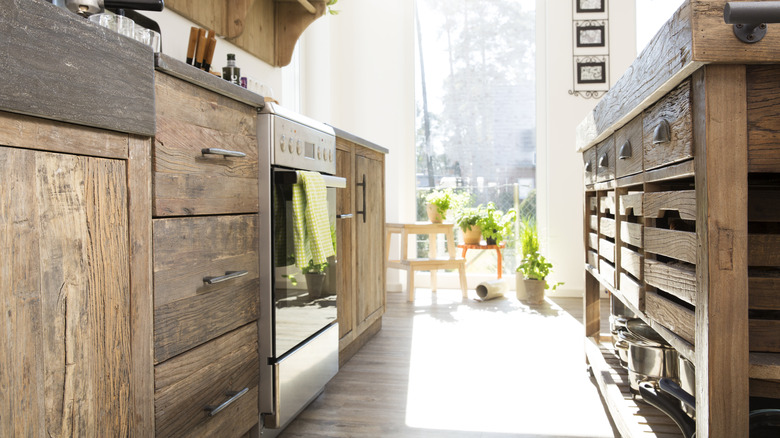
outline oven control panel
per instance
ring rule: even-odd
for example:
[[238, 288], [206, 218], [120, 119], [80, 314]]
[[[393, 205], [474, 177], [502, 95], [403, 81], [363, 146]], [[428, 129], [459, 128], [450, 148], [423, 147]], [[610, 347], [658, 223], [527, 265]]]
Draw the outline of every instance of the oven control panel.
[[336, 156], [335, 135], [316, 129], [279, 116], [273, 118], [272, 149], [271, 153], [272, 164], [297, 169], [316, 171], [329, 174], [336, 174]]

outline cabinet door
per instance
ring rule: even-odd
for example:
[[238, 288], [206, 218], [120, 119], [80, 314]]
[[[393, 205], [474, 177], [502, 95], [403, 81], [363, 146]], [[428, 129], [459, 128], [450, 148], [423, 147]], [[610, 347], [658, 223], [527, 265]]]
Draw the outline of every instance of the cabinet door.
[[0, 312], [3, 322], [0, 332], [0, 436], [128, 436], [130, 424], [130, 343], [128, 218], [126, 161], [0, 147], [0, 244], [4, 254], [0, 259]]
[[358, 301], [358, 323], [372, 323], [374, 318], [382, 315], [384, 308], [385, 287], [384, 248], [384, 223], [385, 219], [384, 204], [384, 168], [383, 161], [356, 154], [355, 163], [355, 173], [356, 183], [361, 183], [365, 177], [365, 186], [359, 186], [355, 192], [357, 211], [364, 210], [366, 215], [355, 215], [356, 239], [355, 253], [356, 259], [356, 286]]
[[[354, 225], [356, 220], [354, 216], [350, 219], [337, 220], [337, 248], [338, 262], [341, 266], [337, 302], [339, 330], [339, 338], [342, 339], [351, 334], [355, 327], [355, 315], [354, 308], [355, 299], [353, 281], [355, 273], [353, 253]], [[354, 172], [351, 150], [337, 149], [336, 154], [337, 169], [336, 174], [347, 179], [347, 188], [338, 191], [337, 204], [337, 214], [354, 214]]]

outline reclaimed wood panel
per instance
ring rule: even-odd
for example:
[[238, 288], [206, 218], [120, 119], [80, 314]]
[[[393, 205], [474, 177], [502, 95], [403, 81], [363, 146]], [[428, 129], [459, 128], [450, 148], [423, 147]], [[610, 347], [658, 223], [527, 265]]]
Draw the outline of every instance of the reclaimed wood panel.
[[610, 238], [614, 239], [616, 235], [615, 232], [615, 219], [605, 217], [601, 217], [600, 220], [599, 234]]
[[612, 136], [600, 144], [596, 147], [597, 154], [595, 158], [597, 171], [596, 180], [598, 182], [613, 180], [615, 177], [615, 142]]
[[588, 243], [588, 247], [597, 251], [598, 249], [598, 241], [599, 241], [598, 237], [596, 233], [588, 233], [587, 238]]
[[597, 215], [589, 215], [588, 217], [588, 221], [589, 227], [588, 231], [598, 232], [598, 219]]
[[638, 116], [617, 131], [614, 136], [615, 140], [616, 162], [616, 175], [618, 178], [639, 173], [643, 170], [642, 123], [642, 117]]
[[615, 262], [615, 244], [605, 239], [599, 239], [599, 255], [614, 264]]
[[643, 209], [643, 199], [644, 193], [639, 192], [637, 193], [630, 193], [620, 196], [619, 201], [619, 207], [620, 215], [626, 215], [631, 214], [635, 216], [644, 216]]
[[[688, 159], [693, 157], [692, 120], [690, 98], [690, 82], [686, 81], [645, 112], [643, 123], [643, 169], [651, 169]], [[670, 131], [670, 141], [654, 145], [653, 139], [655, 130], [663, 121], [667, 121]]]
[[[250, 429], [257, 421], [246, 420], [247, 411], [258, 419], [257, 391], [259, 363], [257, 325], [253, 323], [242, 327], [155, 367], [155, 409], [156, 419], [155, 430], [157, 436], [189, 436], [195, 428], [204, 427], [211, 428], [218, 425], [205, 426], [214, 421], [222, 427], [245, 426]], [[244, 388], [251, 388], [248, 392], [217, 416], [210, 417], [204, 407], [218, 405], [228, 399], [227, 391], [239, 391]]]
[[695, 312], [684, 307], [653, 292], [645, 291], [645, 311], [648, 317], [652, 319], [668, 329], [675, 334], [691, 344], [695, 344]]
[[696, 290], [696, 271], [694, 267], [683, 265], [675, 265], [659, 262], [655, 260], [645, 260], [644, 265], [644, 279], [646, 283], [662, 290], [678, 298], [691, 304], [695, 304]]
[[780, 310], [780, 277], [759, 276], [751, 273], [748, 280], [749, 288], [749, 309], [762, 310]]
[[599, 267], [598, 266], [598, 255], [596, 251], [588, 250], [586, 252], [586, 262], [595, 268]]
[[599, 274], [611, 287], [615, 287], [615, 270], [614, 265], [603, 259], [599, 259]]
[[0, 436], [128, 436], [131, 426], [130, 293], [126, 162], [121, 161], [3, 147], [0, 151], [0, 243], [7, 253], [0, 260], [0, 312], [3, 316], [5, 329], [0, 332], [0, 375], [4, 396], [0, 398], [0, 408], [6, 414], [0, 422]]
[[690, 220], [696, 220], [696, 194], [695, 190], [683, 190], [681, 191], [653, 192], [645, 193], [643, 205], [644, 216], [650, 218], [660, 218], [664, 217], [666, 211], [677, 211], [681, 219]]
[[643, 281], [643, 256], [640, 254], [626, 247], [621, 247], [620, 268], [634, 276], [638, 281]]
[[[354, 218], [356, 230], [355, 249], [356, 284], [358, 307], [357, 324], [369, 324], [384, 313], [385, 305], [385, 241], [380, 236], [385, 236], [385, 185], [384, 155], [381, 160], [369, 158], [356, 152], [355, 163], [355, 171], [356, 179], [361, 179], [365, 175], [366, 186], [359, 188], [359, 192], [365, 190], [359, 197], [355, 192], [355, 209], [365, 211], [365, 218]], [[365, 205], [357, 205], [362, 203], [365, 199]]]
[[644, 290], [641, 284], [637, 282], [629, 276], [624, 273], [620, 273], [619, 289], [624, 298], [637, 309], [643, 312], [645, 307], [644, 300]]
[[780, 320], [749, 319], [749, 343], [751, 352], [765, 352], [780, 353], [780, 324]]
[[597, 172], [596, 153], [596, 149], [595, 147], [583, 153], [583, 163], [584, 185], [590, 185], [595, 183], [596, 179]]
[[749, 382], [749, 391], [751, 397], [759, 397], [780, 399], [780, 382], [776, 381], [755, 379], [751, 378]]
[[615, 214], [616, 210], [615, 209], [615, 191], [611, 191], [602, 196], [599, 199], [599, 209], [600, 213], [605, 214]]
[[697, 246], [696, 233], [691, 232], [671, 230], [648, 227], [644, 227], [644, 246], [646, 253], [650, 253], [662, 255], [693, 264], [697, 262]]
[[695, 172], [695, 164], [693, 160], [683, 161], [683, 162], [674, 164], [644, 172], [644, 182], [646, 183], [666, 181], [689, 177], [693, 177]]
[[589, 211], [594, 213], [597, 212], [598, 208], [598, 198], [595, 196], [589, 196], [588, 199], [588, 203]]
[[[780, 68], [776, 65], [761, 66], [755, 65], [747, 67], [747, 111], [748, 133], [748, 166], [750, 172], [780, 172], [780, 91], [777, 86], [780, 81]], [[749, 208], [751, 203], [749, 198]]]
[[3, 79], [0, 83], [0, 108], [9, 111], [82, 125], [147, 136], [153, 135], [155, 130], [154, 105], [154, 59], [152, 49], [106, 28], [97, 26], [66, 10], [46, 3], [21, 0], [5, 0], [2, 5], [5, 17], [0, 23], [0, 34], [4, 37], [0, 48], [0, 59], [14, 60], [3, 65]]
[[772, 234], [748, 234], [748, 266], [775, 267], [780, 266], [780, 235]]
[[734, 36], [732, 26], [724, 23], [723, 12], [726, 0], [692, 0], [693, 11], [691, 17], [694, 40], [692, 46], [694, 60], [705, 62], [746, 63], [776, 62], [780, 57], [780, 36], [769, 31], [763, 40], [755, 44], [743, 43]]
[[643, 248], [643, 225], [641, 224], [634, 223], [622, 221], [620, 227], [620, 240], [628, 244], [639, 248]]

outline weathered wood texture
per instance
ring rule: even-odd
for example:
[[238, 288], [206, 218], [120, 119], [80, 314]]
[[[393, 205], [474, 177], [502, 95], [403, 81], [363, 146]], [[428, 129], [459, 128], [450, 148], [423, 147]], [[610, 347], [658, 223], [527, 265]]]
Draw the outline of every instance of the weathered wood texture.
[[597, 172], [596, 181], [599, 182], [612, 180], [615, 176], [615, 141], [612, 136], [597, 146], [597, 151], [596, 162]]
[[674, 211], [678, 212], [681, 219], [690, 220], [696, 220], [696, 194], [695, 190], [687, 190], [685, 191], [651, 192], [645, 193], [643, 205], [644, 216], [650, 218], [661, 218], [665, 216], [665, 212], [670, 211]]
[[780, 81], [780, 68], [776, 65], [767, 65], [765, 66], [748, 66], [747, 71], [747, 111], [748, 133], [748, 166], [750, 172], [780, 172], [780, 90], [777, 85]]
[[596, 154], [596, 148], [593, 148], [583, 153], [583, 165], [584, 183], [587, 185], [595, 184], [597, 171]]
[[695, 343], [696, 330], [695, 325], [695, 312], [661, 296], [653, 292], [647, 291], [645, 294], [645, 310], [648, 317], [662, 325], [691, 344]]
[[6, 253], [0, 260], [0, 311], [5, 322], [0, 337], [0, 379], [2, 383], [0, 436], [129, 436], [131, 427], [130, 296], [126, 165], [120, 161], [2, 147], [0, 153], [0, 244]]
[[775, 267], [780, 267], [780, 235], [774, 234], [749, 234], [747, 239], [748, 261], [748, 266]]
[[639, 253], [625, 247], [621, 248], [620, 268], [634, 276], [637, 280], [642, 281], [643, 279], [643, 256]]
[[748, 281], [749, 285], [749, 308], [757, 310], [780, 310], [780, 277], [772, 276], [761, 276], [758, 274], [751, 274]]
[[616, 132], [614, 136], [615, 140], [616, 160], [616, 175], [618, 178], [629, 175], [637, 174], [643, 170], [642, 123], [642, 117], [635, 117], [634, 119]]
[[680, 264], [676, 265], [659, 262], [655, 260], [645, 260], [644, 269], [644, 275], [646, 283], [671, 294], [682, 300], [695, 305], [696, 287], [696, 272], [694, 267]]
[[636, 247], [641, 248], [643, 247], [643, 225], [629, 222], [621, 221], [620, 230], [620, 241]]
[[626, 215], [631, 214], [635, 216], [642, 216], [644, 215], [642, 207], [644, 194], [640, 192], [641, 193], [631, 193], [620, 196], [619, 206], [619, 210], [621, 215]]
[[644, 227], [644, 242], [645, 252], [662, 255], [693, 264], [697, 262], [697, 237], [696, 233], [681, 231], [662, 229], [650, 227]]
[[599, 273], [602, 278], [607, 282], [609, 286], [614, 287], [616, 283], [615, 282], [615, 267], [610, 263], [602, 258], [599, 261]]
[[354, 220], [356, 229], [355, 252], [356, 284], [358, 311], [357, 320], [359, 324], [365, 322], [376, 313], [380, 315], [384, 312], [385, 306], [385, 242], [380, 236], [384, 236], [385, 222], [384, 205], [384, 155], [369, 154], [367, 150], [356, 151], [355, 164], [355, 180], [361, 180], [365, 174], [366, 186], [357, 188], [355, 195], [355, 210], [365, 210], [365, 216], [356, 216]]
[[[338, 191], [336, 204], [337, 214], [353, 214], [352, 218], [337, 220], [337, 252], [340, 266], [354, 266], [354, 255], [355, 223], [357, 219], [354, 215], [355, 209], [354, 190], [354, 170], [353, 165], [354, 157], [351, 145], [345, 143], [341, 138], [337, 138], [336, 163], [336, 175], [347, 179], [347, 188]], [[355, 307], [354, 285], [356, 273], [354, 269], [342, 269], [339, 274], [339, 293], [337, 301], [339, 329], [339, 338], [343, 339], [348, 336], [347, 344], [352, 340], [351, 334], [355, 327], [356, 316], [354, 311]]]
[[[173, 216], [180, 215], [245, 213], [258, 211], [258, 148], [256, 138], [256, 109], [163, 74], [158, 74], [156, 79], [158, 125], [154, 150], [154, 216]], [[202, 148], [218, 148], [245, 153], [245, 157], [228, 157], [202, 153]]]
[[605, 214], [616, 214], [615, 203], [615, 191], [609, 191], [604, 195], [599, 198], [599, 209], [600, 213]]
[[597, 234], [595, 233], [588, 233], [586, 237], [588, 247], [595, 250], [598, 250], [598, 244], [599, 240]]
[[0, 58], [11, 62], [4, 63], [3, 79], [0, 83], [0, 109], [8, 111], [78, 124], [149, 136], [154, 134], [154, 62], [152, 49], [110, 30], [93, 24], [63, 9], [41, 1], [2, 0], [0, 7], [4, 12], [0, 20], [0, 35], [4, 35], [0, 48]]
[[591, 250], [587, 250], [586, 255], [586, 262], [595, 268], [599, 267], [598, 266], [598, 255], [596, 251]]
[[643, 286], [629, 276], [624, 273], [620, 273], [619, 284], [619, 289], [625, 299], [640, 311], [644, 311], [645, 307], [644, 290]]
[[740, 63], [748, 64], [752, 63], [773, 62], [780, 60], [780, 34], [769, 32], [760, 42], [753, 44], [744, 43], [734, 36], [732, 25], [724, 23], [723, 12], [727, 0], [690, 0], [693, 7], [692, 17], [693, 45], [693, 58], [698, 61], [705, 62]]
[[614, 239], [616, 235], [615, 232], [615, 219], [605, 217], [601, 217], [599, 223], [600, 221], [599, 233], [604, 236]]
[[583, 322], [586, 336], [598, 336], [600, 331], [600, 284], [597, 278], [592, 275], [587, 269], [585, 272], [585, 293], [583, 303]]
[[780, 382], [768, 380], [760, 380], [751, 378], [749, 382], [750, 393], [751, 397], [762, 397], [780, 399]]
[[748, 279], [747, 207], [748, 187], [746, 80], [745, 66], [737, 65], [717, 65], [704, 67], [693, 76], [692, 88], [694, 115], [695, 180], [697, 205], [697, 235], [700, 248], [697, 259], [696, 332], [696, 362], [697, 436], [723, 437], [744, 436], [748, 435], [748, 326], [746, 317], [748, 306]]
[[598, 232], [598, 219], [597, 215], [588, 215], [588, 227], [589, 225], [588, 231]]
[[132, 421], [130, 435], [136, 437], [152, 437], [154, 429], [154, 380], [153, 357], [153, 282], [152, 256], [151, 179], [151, 138], [131, 136], [129, 140], [128, 184], [129, 235], [131, 290], [130, 308], [132, 377], [131, 384]]
[[[256, 215], [239, 215], [155, 219], [154, 224], [154, 252], [155, 312], [154, 320], [155, 360], [158, 363], [256, 319], [258, 314], [259, 263], [257, 255], [258, 240]], [[248, 271], [246, 275], [219, 283], [206, 284], [204, 278], [221, 276], [234, 271]]]
[[589, 212], [597, 212], [598, 208], [598, 198], [594, 195], [589, 195], [588, 198], [587, 205], [586, 203]]
[[610, 262], [614, 264], [615, 262], [615, 244], [605, 239], [599, 239], [599, 255]]
[[[648, 170], [672, 163], [688, 159], [693, 156], [690, 93], [690, 83], [686, 81], [645, 112], [643, 123], [643, 167]], [[668, 141], [655, 144], [654, 134], [662, 123], [668, 123], [670, 136]]]
[[751, 352], [765, 352], [780, 353], [780, 325], [780, 321], [776, 320], [749, 319], [749, 343]]
[[[210, 436], [237, 436], [243, 434], [257, 422], [258, 416], [257, 392], [259, 361], [258, 352], [257, 325], [253, 322], [155, 367], [155, 407], [157, 436], [194, 436], [196, 431], [217, 433]], [[238, 392], [245, 388], [251, 389], [215, 417], [208, 416], [207, 406], [215, 407], [228, 399], [231, 391]]]

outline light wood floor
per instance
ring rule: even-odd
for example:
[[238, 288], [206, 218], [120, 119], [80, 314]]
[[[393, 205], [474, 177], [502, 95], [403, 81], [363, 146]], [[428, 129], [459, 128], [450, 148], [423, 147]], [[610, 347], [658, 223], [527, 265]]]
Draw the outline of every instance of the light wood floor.
[[458, 290], [441, 290], [435, 295], [424, 289], [418, 289], [415, 304], [406, 303], [404, 293], [389, 292], [382, 330], [342, 368], [326, 389], [280, 436], [284, 438], [311, 437], [616, 437], [585, 366], [581, 319], [582, 299], [557, 299], [538, 306], [527, 306], [515, 299], [512, 291], [504, 298], [483, 302], [462, 299]]

